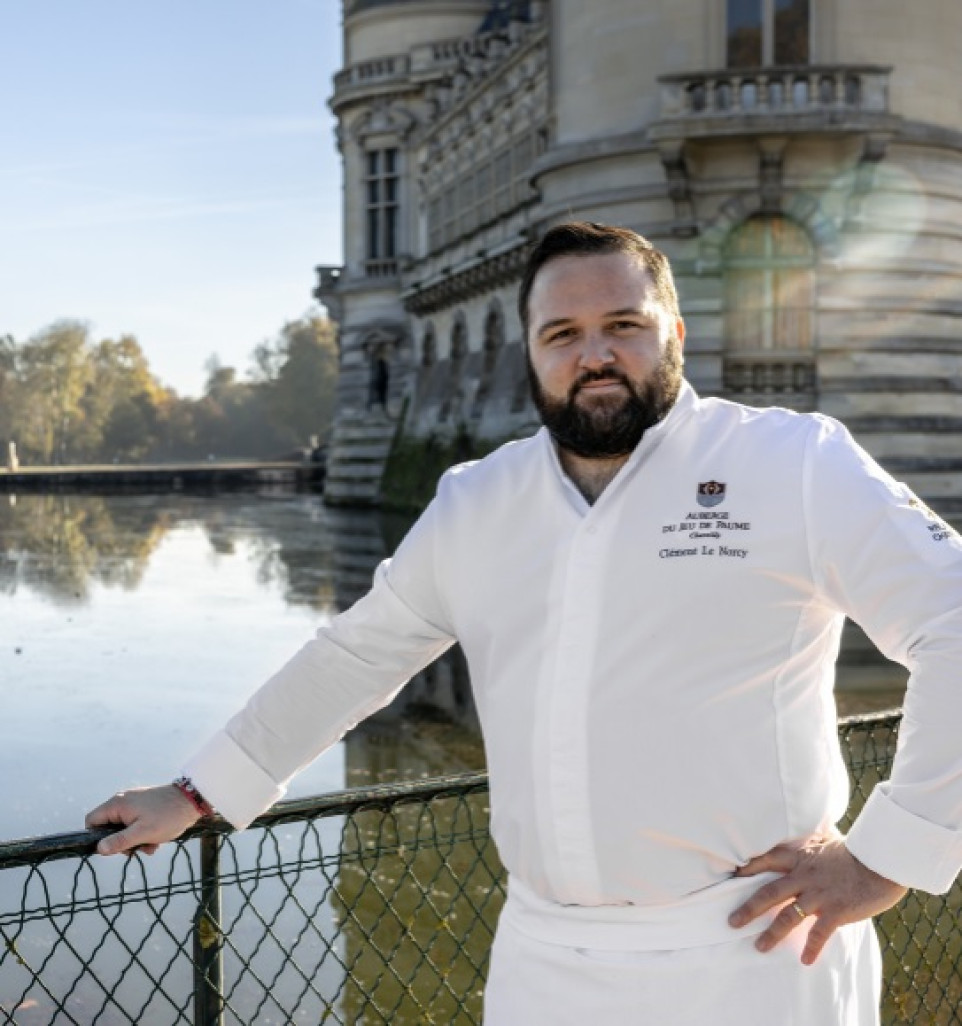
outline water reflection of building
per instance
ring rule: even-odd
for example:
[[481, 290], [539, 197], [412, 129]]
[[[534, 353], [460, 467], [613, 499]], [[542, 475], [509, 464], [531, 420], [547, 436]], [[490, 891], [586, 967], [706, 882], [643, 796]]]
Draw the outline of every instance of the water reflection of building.
[[869, 449], [943, 509], [962, 504], [962, 351], [956, 343], [962, 258], [962, 100], [954, 87], [962, 38], [962, 7], [954, 0], [912, 5], [873, 0], [473, 0], [344, 0], [344, 68], [335, 76], [333, 103], [344, 167], [345, 264], [321, 268], [317, 294], [339, 319], [342, 359], [328, 499], [373, 503], [395, 424], [384, 415], [408, 403], [404, 431], [413, 436], [470, 434], [495, 440], [530, 428], [514, 289], [526, 243], [552, 222], [573, 216], [623, 223], [644, 231], [673, 258], [689, 331], [687, 373], [702, 392], [831, 413], [848, 422]]
[[[479, 767], [481, 761], [478, 723], [465, 660], [457, 646], [410, 680], [392, 703], [363, 722], [345, 738], [348, 782], [352, 786], [392, 777], [416, 777]], [[375, 569], [393, 547], [398, 530], [387, 530], [384, 518], [375, 511], [328, 509], [326, 519], [332, 536], [335, 603], [338, 609], [346, 609], [369, 590]]]
[[369, 591], [376, 567], [388, 554], [379, 514], [373, 511], [355, 510], [341, 510], [329, 507], [326, 518], [332, 539], [333, 557], [334, 595], [338, 611], [348, 608]]
[[[389, 1020], [399, 1025], [458, 1021], [459, 1011], [450, 991], [472, 994], [468, 1008], [477, 1016], [480, 1008], [480, 975], [500, 904], [490, 884], [501, 873], [497, 855], [487, 833], [487, 795], [460, 802], [442, 801], [431, 806], [407, 805], [385, 814], [375, 810], [356, 815], [344, 830], [334, 908], [343, 938], [346, 973], [337, 1008], [346, 1023]], [[391, 704], [363, 721], [343, 738], [347, 787], [436, 776], [484, 768], [484, 757], [464, 656], [457, 646], [411, 680]], [[332, 536], [335, 607], [344, 610], [367, 593], [377, 564], [389, 555], [403, 531], [403, 525], [391, 523], [374, 511], [328, 509], [325, 519]], [[459, 834], [463, 837], [458, 843], [435, 842]], [[479, 834], [478, 840], [465, 839], [470, 830]]]
[[374, 1022], [403, 1026], [480, 1021], [482, 988], [491, 941], [502, 903], [501, 879], [503, 871], [488, 829], [488, 794], [400, 804], [384, 811], [373, 809], [357, 813], [343, 826], [336, 892], [331, 900], [343, 940], [342, 960], [348, 970], [337, 1000], [338, 1021], [355, 1024]]

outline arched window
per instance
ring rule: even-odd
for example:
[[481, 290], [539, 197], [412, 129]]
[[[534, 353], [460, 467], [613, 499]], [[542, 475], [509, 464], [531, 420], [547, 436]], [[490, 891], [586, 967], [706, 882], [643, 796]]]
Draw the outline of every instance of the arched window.
[[504, 318], [500, 305], [496, 301], [490, 308], [485, 320], [482, 348], [482, 362], [480, 378], [472, 409], [472, 419], [479, 419], [483, 411], [484, 404], [491, 392], [499, 352], [504, 340]]
[[369, 410], [379, 407], [386, 412], [388, 408], [388, 402], [392, 387], [392, 367], [395, 363], [401, 340], [400, 335], [391, 330], [378, 328], [369, 333], [363, 343], [362, 349], [368, 361], [368, 391], [367, 406]]
[[439, 422], [445, 422], [460, 413], [461, 402], [463, 397], [463, 378], [464, 365], [468, 350], [468, 333], [463, 314], [458, 313], [452, 328], [448, 380], [444, 398], [439, 413]]
[[437, 362], [437, 345], [435, 331], [433, 324], [429, 322], [425, 329], [422, 339], [420, 364], [424, 368], [430, 368]]
[[786, 393], [813, 393], [815, 388], [814, 329], [814, 249], [806, 232], [793, 222], [781, 217], [759, 217], [750, 219], [733, 232], [728, 241], [724, 256], [725, 335], [724, 386], [731, 393], [751, 393], [754, 401], [783, 401]]
[[383, 411], [387, 410], [391, 376], [390, 357], [390, 348], [386, 345], [381, 345], [371, 354], [369, 369], [369, 385], [368, 408], [372, 409], [379, 406]]

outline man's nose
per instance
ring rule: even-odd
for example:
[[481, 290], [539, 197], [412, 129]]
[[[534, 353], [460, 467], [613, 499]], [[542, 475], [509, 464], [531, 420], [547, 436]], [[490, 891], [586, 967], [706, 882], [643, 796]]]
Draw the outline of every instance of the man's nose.
[[614, 362], [614, 355], [607, 339], [600, 333], [591, 333], [585, 339], [581, 351], [579, 363], [586, 368], [597, 368], [609, 365]]

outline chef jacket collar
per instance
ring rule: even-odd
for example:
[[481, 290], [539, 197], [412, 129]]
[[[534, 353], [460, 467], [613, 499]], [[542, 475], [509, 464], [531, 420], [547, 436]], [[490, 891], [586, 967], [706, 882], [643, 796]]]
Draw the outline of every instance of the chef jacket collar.
[[562, 467], [556, 445], [547, 428], [543, 426], [538, 433], [555, 477], [568, 500], [572, 502], [577, 512], [583, 517], [612, 501], [611, 495], [616, 494], [647, 460], [664, 439], [690, 418], [700, 403], [700, 397], [684, 378], [676, 401], [666, 416], [657, 424], [646, 430], [641, 440], [628, 459], [593, 505], [588, 502]]

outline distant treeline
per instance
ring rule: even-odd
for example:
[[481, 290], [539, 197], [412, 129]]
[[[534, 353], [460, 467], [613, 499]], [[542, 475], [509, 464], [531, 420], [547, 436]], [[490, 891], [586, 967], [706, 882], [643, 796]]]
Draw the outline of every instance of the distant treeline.
[[85, 322], [58, 321], [22, 343], [0, 335], [0, 467], [5, 461], [8, 440], [15, 443], [21, 463], [38, 465], [146, 461], [238, 456], [278, 457], [308, 445], [312, 436], [326, 438], [332, 422], [337, 359], [333, 325], [322, 317], [307, 317], [286, 324], [275, 339], [255, 347], [245, 379], [212, 356], [206, 366], [208, 377], [202, 398], [182, 398], [155, 377], [135, 336], [95, 341]]

